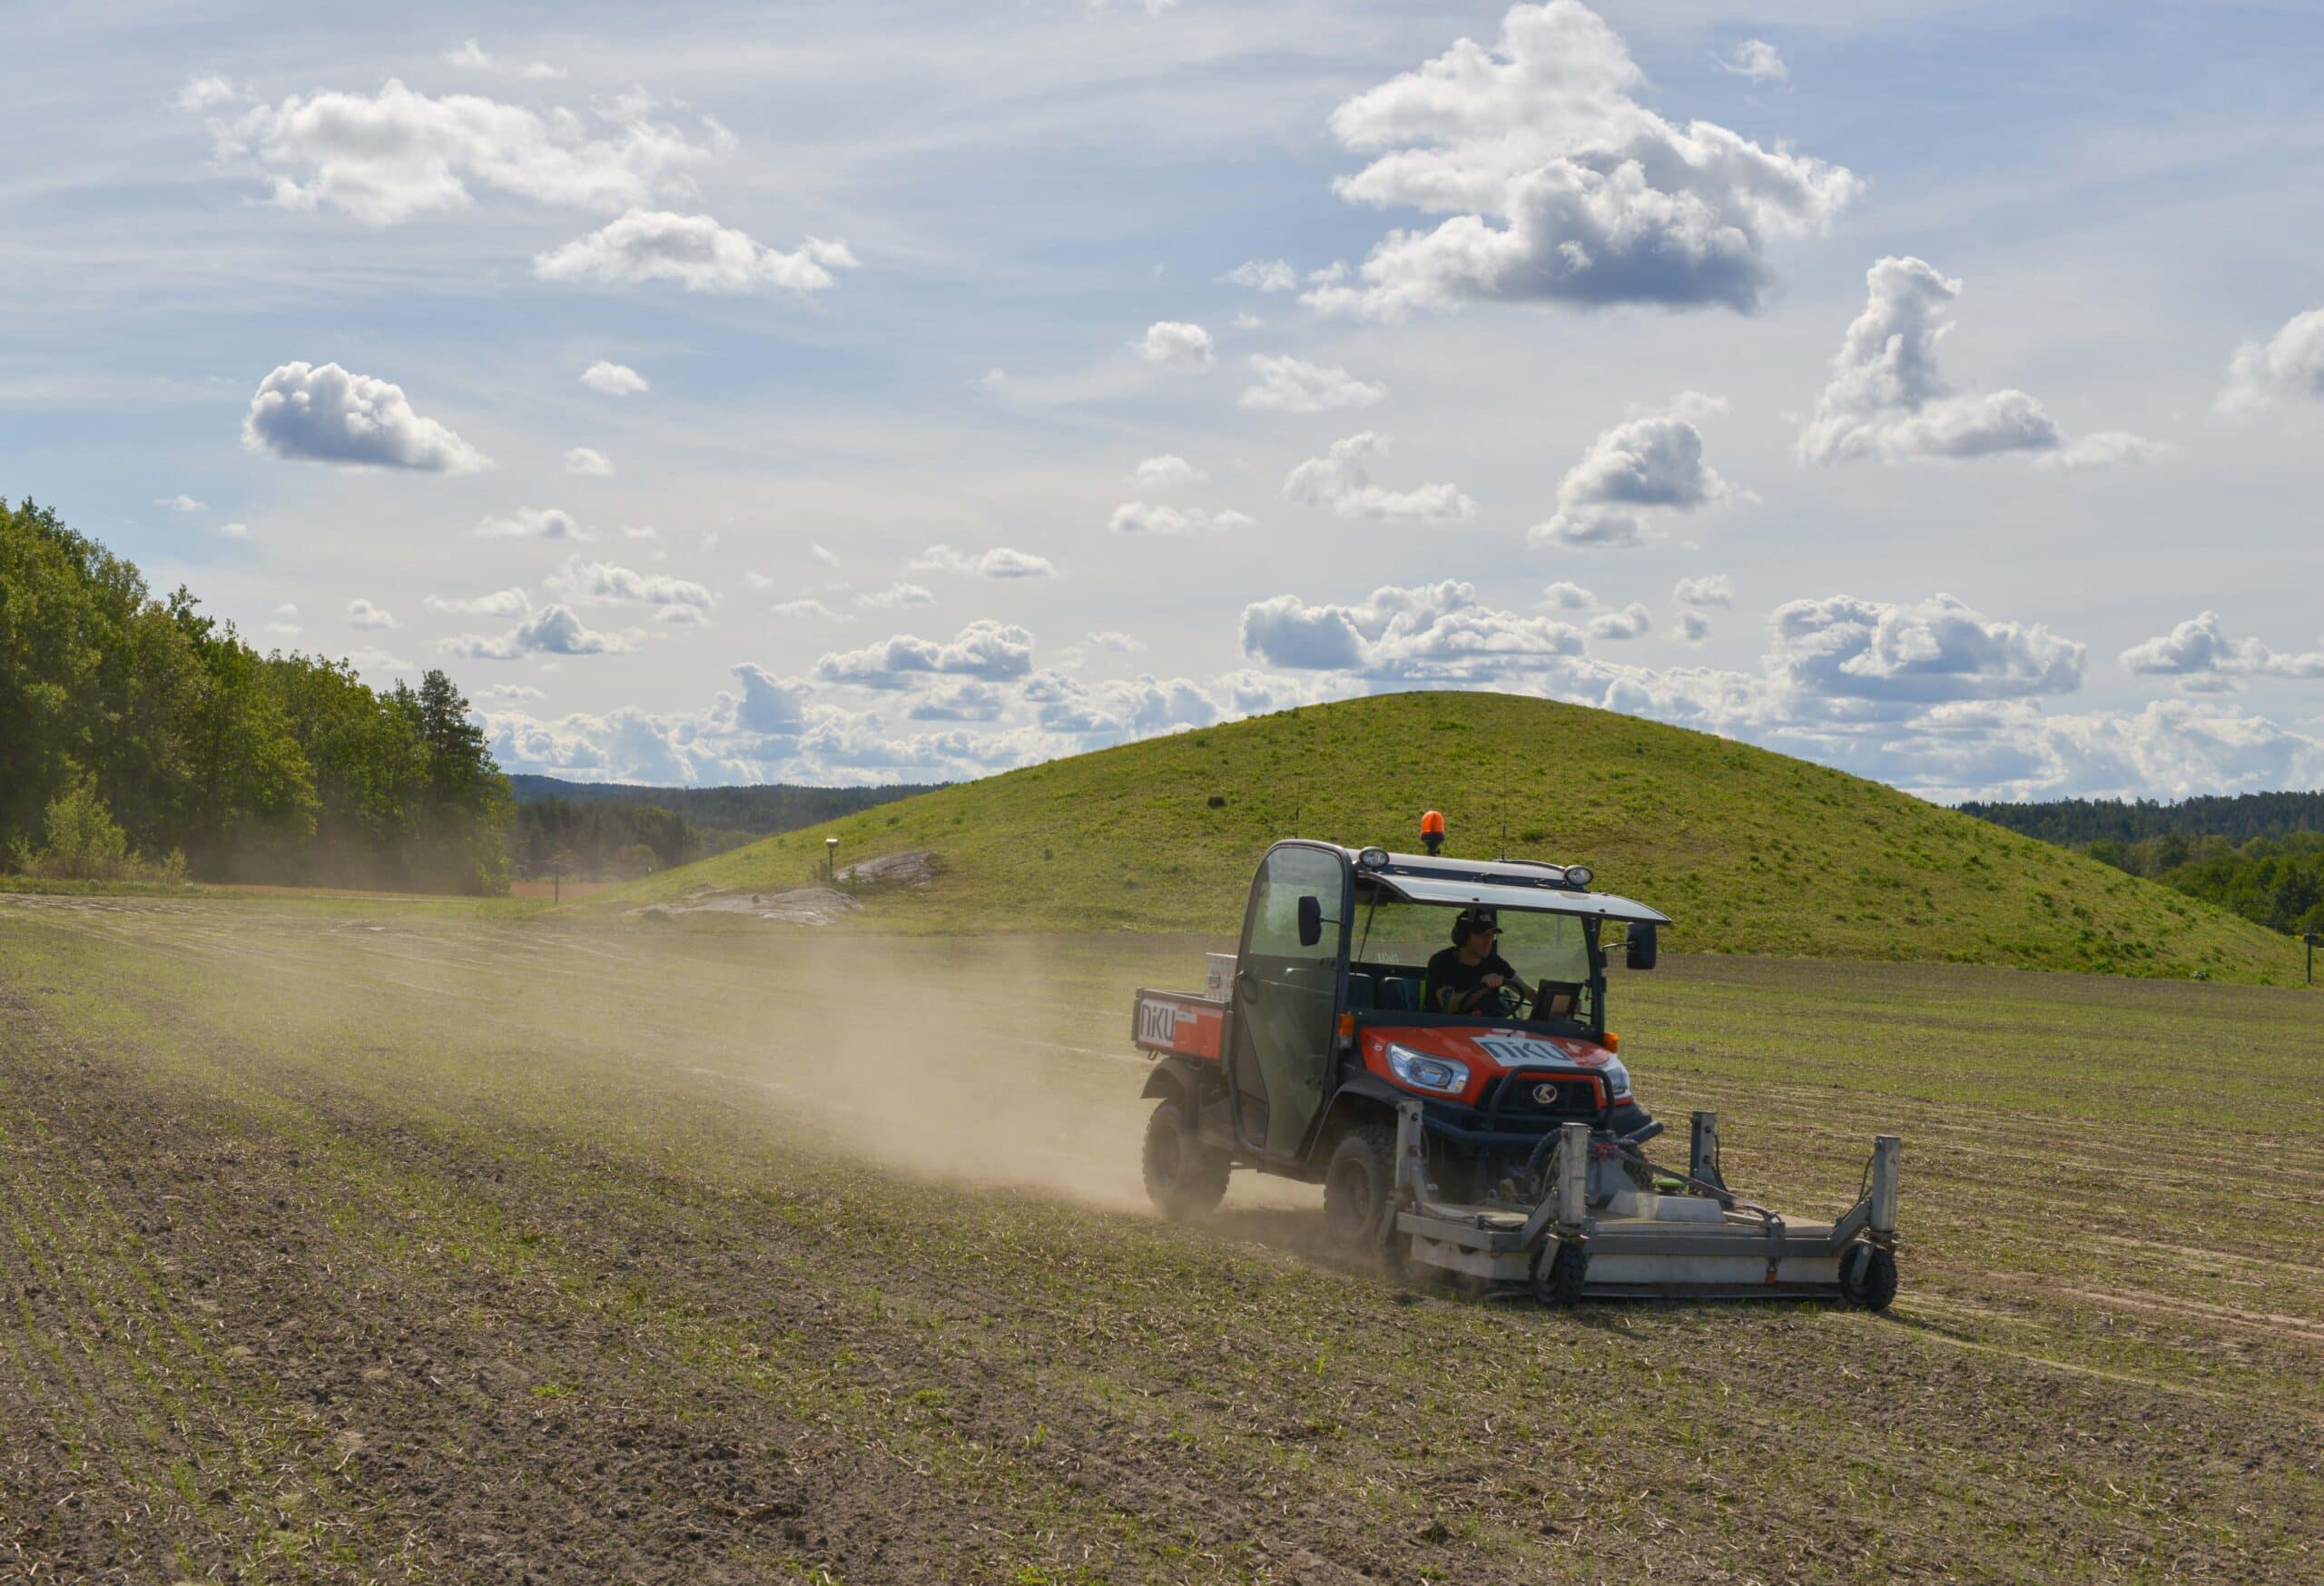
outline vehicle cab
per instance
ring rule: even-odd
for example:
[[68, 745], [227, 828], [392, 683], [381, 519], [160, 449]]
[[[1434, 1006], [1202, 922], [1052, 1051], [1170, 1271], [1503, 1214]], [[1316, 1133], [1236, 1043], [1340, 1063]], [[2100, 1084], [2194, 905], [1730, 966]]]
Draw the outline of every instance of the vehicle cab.
[[[1175, 1081], [1203, 1138], [1241, 1166], [1314, 1179], [1350, 1129], [1383, 1123], [1406, 1098], [1423, 1101], [1432, 1162], [1448, 1180], [1485, 1184], [1527, 1160], [1546, 1136], [1569, 1120], [1629, 1135], [1648, 1123], [1607, 1022], [1607, 955], [1618, 931], [1630, 968], [1652, 968], [1663, 913], [1629, 899], [1591, 891], [1589, 868], [1524, 860], [1468, 860], [1292, 839], [1274, 843], [1257, 865], [1228, 982], [1217, 1001], [1141, 992], [1137, 1044], [1177, 1057], [1176, 1075], [1155, 1074], [1147, 1093], [1167, 1098]], [[1430, 960], [1453, 945], [1453, 921], [1475, 911], [1491, 911], [1499, 931], [1494, 951], [1535, 993], [1523, 1000], [1508, 994], [1489, 1010], [1456, 1014], [1431, 1005]]]

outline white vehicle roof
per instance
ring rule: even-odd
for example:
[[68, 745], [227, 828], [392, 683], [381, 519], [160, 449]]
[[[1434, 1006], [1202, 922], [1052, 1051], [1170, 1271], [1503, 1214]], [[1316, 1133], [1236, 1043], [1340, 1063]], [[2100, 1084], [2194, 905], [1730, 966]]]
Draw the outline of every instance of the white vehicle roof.
[[[1414, 903], [1489, 907], [1517, 911], [1551, 912], [1656, 924], [1671, 922], [1669, 916], [1647, 905], [1618, 895], [1573, 890], [1564, 885], [1562, 867], [1549, 862], [1517, 860], [1466, 860], [1392, 852], [1384, 868], [1355, 867], [1357, 882], [1368, 881], [1391, 894]], [[1347, 849], [1351, 862], [1363, 851]]]

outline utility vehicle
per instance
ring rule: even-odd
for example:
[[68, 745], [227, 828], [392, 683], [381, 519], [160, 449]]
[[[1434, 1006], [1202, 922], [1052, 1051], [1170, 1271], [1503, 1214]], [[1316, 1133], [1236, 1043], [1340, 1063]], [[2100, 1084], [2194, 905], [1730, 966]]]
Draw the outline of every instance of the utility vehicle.
[[[1729, 1191], [1719, 1171], [1716, 1118], [1695, 1113], [1686, 1171], [1656, 1168], [1640, 1148], [1663, 1130], [1637, 1098], [1607, 1012], [1610, 951], [1632, 971], [1654, 969], [1666, 914], [1627, 898], [1593, 891], [1590, 867], [1518, 859], [1471, 860], [1441, 856], [1442, 819], [1431, 811], [1422, 855], [1293, 838], [1270, 846], [1254, 874], [1237, 952], [1213, 955], [1204, 992], [1137, 991], [1132, 1040], [1157, 1061], [1143, 1092], [1157, 1102], [1144, 1139], [1142, 1172], [1151, 1199], [1168, 1217], [1215, 1208], [1236, 1167], [1323, 1184], [1326, 1226], [1338, 1246], [1499, 1281], [1525, 1281], [1550, 1302], [1594, 1294], [1832, 1294], [1878, 1309], [1894, 1297], [1896, 1138], [1879, 1137], [1859, 1203], [1834, 1224], [1793, 1224]], [[1486, 1011], [1445, 1012], [1428, 965], [1482, 911], [1498, 921], [1498, 951], [1534, 994], [1502, 985]]]

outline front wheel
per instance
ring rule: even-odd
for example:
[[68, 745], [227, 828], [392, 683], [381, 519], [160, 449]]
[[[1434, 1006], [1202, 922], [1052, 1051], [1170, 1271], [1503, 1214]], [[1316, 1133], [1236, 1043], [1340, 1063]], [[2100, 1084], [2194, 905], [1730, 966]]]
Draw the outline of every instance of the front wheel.
[[1348, 1130], [1328, 1158], [1324, 1177], [1324, 1207], [1326, 1226], [1333, 1246], [1343, 1256], [1358, 1258], [1381, 1253], [1394, 1170], [1395, 1134], [1387, 1125], [1367, 1124]]
[[1177, 1220], [1199, 1216], [1216, 1208], [1224, 1196], [1232, 1163], [1227, 1153], [1199, 1139], [1187, 1108], [1174, 1098], [1159, 1102], [1148, 1121], [1142, 1150], [1142, 1177], [1150, 1200], [1164, 1216]]

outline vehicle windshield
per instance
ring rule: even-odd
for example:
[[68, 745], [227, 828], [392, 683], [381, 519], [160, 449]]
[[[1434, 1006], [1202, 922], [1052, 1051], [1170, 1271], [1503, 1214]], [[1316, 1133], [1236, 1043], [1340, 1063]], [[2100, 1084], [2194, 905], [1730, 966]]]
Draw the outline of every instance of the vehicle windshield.
[[[1564, 991], [1571, 1000], [1552, 1004], [1566, 1019], [1584, 1025], [1591, 1023], [1590, 942], [1584, 919], [1570, 914], [1503, 910], [1498, 914], [1501, 931], [1495, 949], [1522, 980], [1535, 987]], [[1404, 974], [1416, 983], [1433, 956], [1451, 944], [1452, 925], [1462, 911], [1458, 906], [1414, 903], [1379, 894], [1358, 902], [1351, 967], [1378, 980]]]

